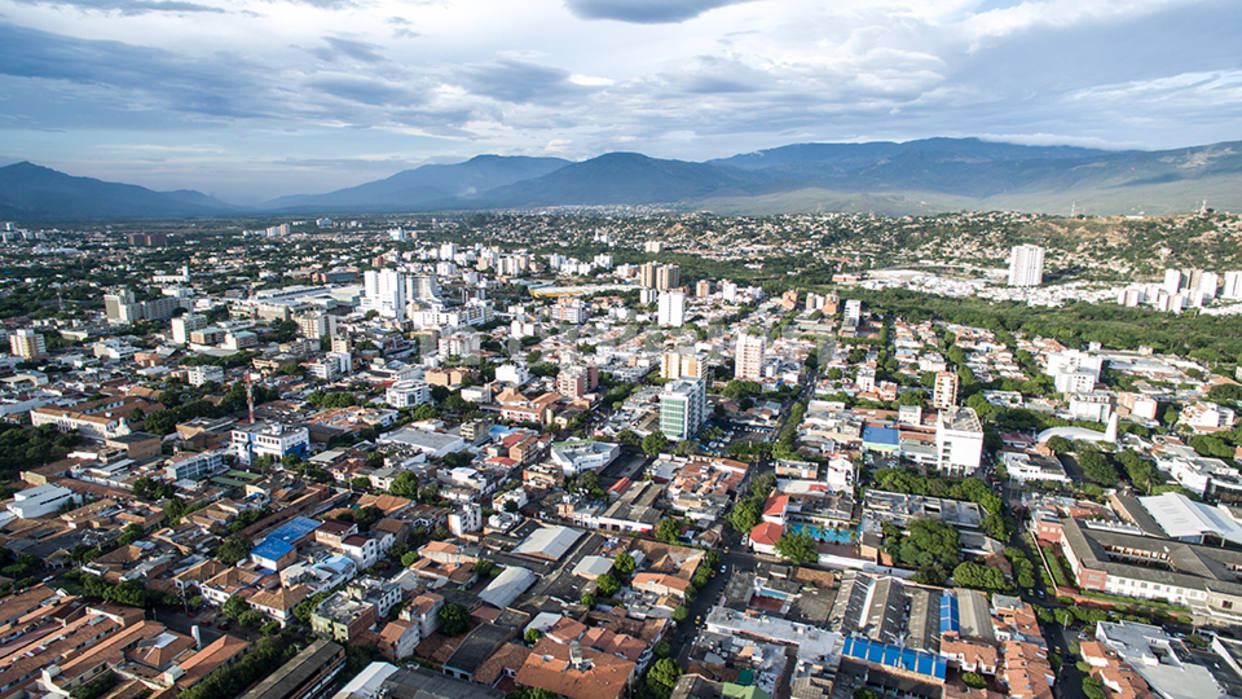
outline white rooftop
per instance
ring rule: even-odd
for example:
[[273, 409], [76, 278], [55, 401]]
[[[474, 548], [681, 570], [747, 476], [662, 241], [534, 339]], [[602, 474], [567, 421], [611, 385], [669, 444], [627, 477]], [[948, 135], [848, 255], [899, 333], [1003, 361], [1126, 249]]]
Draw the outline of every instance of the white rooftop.
[[1139, 501], [1167, 534], [1170, 538], [1181, 539], [1191, 538], [1200, 539], [1204, 533], [1213, 533], [1231, 542], [1242, 544], [1242, 527], [1224, 506], [1212, 506], [1194, 501], [1179, 493], [1168, 492], [1157, 496], [1140, 497]]
[[565, 526], [542, 527], [529, 535], [525, 540], [514, 549], [514, 553], [540, 557], [554, 560], [558, 560], [569, 550], [583, 533], [579, 531]]

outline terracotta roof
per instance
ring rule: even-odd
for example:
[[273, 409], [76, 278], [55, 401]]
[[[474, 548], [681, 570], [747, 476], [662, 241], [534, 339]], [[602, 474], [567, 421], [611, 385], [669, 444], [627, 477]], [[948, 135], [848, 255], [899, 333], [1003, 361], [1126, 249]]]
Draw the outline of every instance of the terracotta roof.
[[588, 648], [581, 648], [583, 663], [577, 667], [572, 666], [570, 659], [570, 646], [559, 644], [545, 637], [538, 643], [517, 674], [517, 682], [522, 685], [541, 688], [572, 699], [620, 699], [625, 693], [627, 685], [636, 668], [633, 662]]
[[522, 644], [508, 642], [503, 644], [476, 668], [472, 677], [473, 681], [488, 686], [494, 686], [508, 672], [516, 673], [525, 663], [527, 659], [533, 651]]
[[762, 522], [751, 530], [749, 537], [752, 543], [760, 545], [770, 546], [775, 544], [780, 537], [783, 531], [783, 527], [779, 524], [768, 522]]

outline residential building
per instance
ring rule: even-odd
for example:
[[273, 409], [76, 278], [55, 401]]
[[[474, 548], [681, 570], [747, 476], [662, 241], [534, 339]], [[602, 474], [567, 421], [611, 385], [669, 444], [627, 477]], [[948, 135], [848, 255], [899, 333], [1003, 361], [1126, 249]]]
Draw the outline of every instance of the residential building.
[[1039, 286], [1042, 282], [1045, 251], [1041, 246], [1027, 244], [1013, 247], [1010, 256], [1008, 282], [1008, 286]]
[[38, 359], [46, 354], [45, 340], [42, 335], [30, 329], [22, 328], [9, 337], [11, 353], [16, 356], [26, 360]]
[[659, 294], [657, 305], [657, 324], [664, 327], [681, 327], [685, 321], [685, 293], [681, 291], [666, 291]]
[[959, 377], [955, 372], [943, 371], [937, 373], [935, 378], [933, 396], [933, 407], [939, 410], [951, 409], [957, 405], [957, 397], [959, 385]]
[[392, 407], [400, 409], [429, 403], [431, 399], [430, 390], [426, 383], [419, 381], [400, 381], [389, 387], [385, 393], [385, 402]]
[[696, 378], [706, 378], [706, 365], [704, 357], [698, 354], [675, 351], [662, 352], [660, 376], [663, 379]]
[[761, 335], [751, 335], [742, 330], [738, 332], [735, 353], [734, 378], [745, 380], [757, 380], [762, 377], [763, 367], [765, 359], [766, 338]]
[[406, 285], [402, 274], [395, 269], [369, 270], [364, 273], [364, 289], [363, 308], [376, 311], [381, 317], [401, 321], [405, 320], [406, 298]]

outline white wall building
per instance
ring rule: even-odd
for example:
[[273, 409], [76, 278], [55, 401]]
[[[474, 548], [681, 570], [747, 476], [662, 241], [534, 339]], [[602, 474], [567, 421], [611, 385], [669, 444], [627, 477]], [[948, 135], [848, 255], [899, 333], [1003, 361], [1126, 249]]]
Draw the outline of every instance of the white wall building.
[[1037, 286], [1042, 283], [1044, 260], [1044, 250], [1041, 246], [1027, 244], [1013, 247], [1011, 251], [1009, 267], [1008, 286]]
[[657, 303], [657, 318], [659, 326], [674, 327], [681, 327], [685, 320], [685, 293], [680, 291], [668, 291], [660, 293]]

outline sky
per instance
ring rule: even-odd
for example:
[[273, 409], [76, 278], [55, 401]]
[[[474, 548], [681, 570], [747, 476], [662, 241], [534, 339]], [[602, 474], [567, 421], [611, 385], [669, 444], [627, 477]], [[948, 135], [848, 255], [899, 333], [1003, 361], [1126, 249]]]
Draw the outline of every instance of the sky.
[[1022, 143], [1158, 149], [1242, 139], [1242, 2], [1175, 0], [177, 0], [0, 0], [0, 164], [27, 160], [74, 174], [139, 184], [159, 190], [194, 188], [236, 203], [254, 203], [282, 194], [323, 192], [376, 179], [422, 164], [460, 161], [481, 153], [586, 158], [616, 150], [699, 161], [793, 143], [912, 139], [936, 136], [971, 136]]

